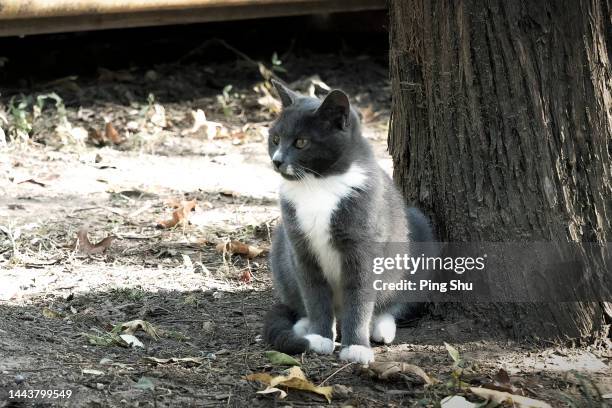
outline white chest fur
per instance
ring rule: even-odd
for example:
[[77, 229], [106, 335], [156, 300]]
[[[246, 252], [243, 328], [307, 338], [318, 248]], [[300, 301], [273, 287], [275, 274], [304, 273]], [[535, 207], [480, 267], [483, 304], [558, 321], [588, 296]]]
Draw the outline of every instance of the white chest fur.
[[354, 163], [346, 173], [322, 178], [317, 178], [310, 176], [298, 181], [282, 181], [280, 192], [282, 198], [289, 201], [295, 209], [297, 221], [301, 230], [306, 236], [310, 248], [317, 258], [325, 278], [334, 289], [339, 288], [341, 272], [341, 258], [339, 253], [333, 246], [331, 242], [330, 223], [332, 215], [337, 208], [341, 200], [365, 185], [367, 177], [366, 171]]

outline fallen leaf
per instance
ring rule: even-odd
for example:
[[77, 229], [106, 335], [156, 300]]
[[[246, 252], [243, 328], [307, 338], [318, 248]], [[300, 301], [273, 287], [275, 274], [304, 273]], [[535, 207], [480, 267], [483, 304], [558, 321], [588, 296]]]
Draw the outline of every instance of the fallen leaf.
[[150, 323], [143, 320], [138, 319], [118, 324], [113, 328], [112, 332], [118, 334], [122, 334], [133, 335], [139, 331], [143, 331], [149, 335], [157, 341], [160, 337], [156, 328]]
[[260, 248], [253, 246], [248, 245], [237, 240], [232, 240], [230, 241], [225, 241], [217, 244], [216, 249], [218, 252], [225, 253], [246, 255], [249, 259], [254, 258], [262, 254], [264, 250]]
[[270, 361], [274, 365], [300, 366], [300, 363], [296, 359], [284, 353], [276, 351], [265, 351], [265, 355]]
[[186, 135], [198, 133], [201, 129], [206, 135], [208, 140], [212, 140], [223, 132], [224, 126], [220, 123], [207, 120], [206, 116], [203, 110], [199, 109], [191, 112], [193, 119], [193, 124], [191, 128], [182, 132], [181, 131], [182, 135]]
[[453, 359], [455, 366], [460, 366], [458, 365], [462, 362], [459, 351], [456, 348], [445, 342], [444, 343], [445, 347], [449, 354], [452, 359]]
[[278, 398], [280, 399], [284, 399], [287, 395], [288, 394], [284, 391], [280, 389], [273, 387], [267, 387], [266, 389], [259, 391], [255, 392], [258, 394], [264, 394], [279, 393]]
[[509, 375], [506, 370], [505, 371], [502, 367], [496, 374], [493, 379], [496, 382], [503, 385], [510, 384], [510, 379]]
[[106, 122], [105, 127], [104, 135], [106, 139], [112, 142], [113, 144], [118, 145], [124, 142], [125, 141], [119, 134], [112, 124], [111, 122]]
[[158, 226], [162, 228], [172, 228], [179, 224], [185, 225], [188, 221], [189, 216], [191, 211], [195, 209], [196, 204], [196, 200], [195, 199], [188, 201], [182, 201], [179, 207], [174, 211], [173, 210], [172, 219], [158, 222]]
[[63, 318], [63, 316], [62, 314], [58, 312], [45, 307], [42, 311], [43, 316], [47, 318]]
[[[288, 389], [293, 389], [312, 392], [324, 396], [329, 403], [331, 401], [333, 390], [333, 386], [323, 386], [325, 387], [316, 386], [307, 380], [302, 370], [299, 367], [295, 366], [285, 371], [286, 375], [272, 376], [267, 373], [257, 373], [246, 376], [246, 379], [250, 381], [257, 381], [268, 385], [268, 387], [259, 393], [267, 393], [278, 392], [279, 387], [285, 387]], [[284, 398], [287, 393], [281, 394], [278, 398]]]
[[378, 376], [379, 379], [385, 380], [398, 373], [407, 374], [413, 374], [421, 378], [428, 385], [434, 384], [438, 381], [426, 374], [424, 370], [417, 366], [412, 364], [400, 362], [372, 362], [366, 368]]
[[253, 278], [253, 276], [249, 268], [248, 268], [244, 270], [239, 279], [240, 281], [244, 283], [248, 283], [252, 282]]
[[464, 397], [455, 395], [456, 396], [448, 396], [440, 401], [440, 408], [478, 408], [486, 406], [487, 403], [473, 403], [465, 399]]
[[116, 236], [110, 235], [105, 238], [99, 242], [95, 244], [91, 243], [88, 238], [88, 232], [87, 228], [81, 228], [77, 233], [77, 248], [81, 253], [89, 255], [93, 255], [102, 253], [108, 249]]
[[482, 384], [481, 387], [485, 388], [513, 394], [525, 395], [519, 388], [512, 386], [510, 378], [508, 374], [504, 369], [500, 369], [493, 378], [493, 382]]
[[548, 403], [519, 395], [515, 395], [505, 392], [498, 391], [484, 388], [470, 387], [469, 389], [472, 393], [489, 401], [489, 406], [491, 403], [499, 405], [504, 402], [507, 402], [519, 408], [553, 408]]
[[136, 347], [143, 348], [145, 347], [143, 343], [135, 336], [130, 334], [120, 334], [119, 337], [125, 341], [130, 347]]
[[143, 360], [156, 364], [177, 364], [189, 367], [199, 366], [203, 363], [203, 359], [197, 357], [175, 358], [164, 358], [148, 357], [144, 357]]
[[149, 119], [151, 123], [161, 128], [165, 128], [167, 126], [167, 122], [165, 109], [162, 105], [155, 103], [149, 111]]

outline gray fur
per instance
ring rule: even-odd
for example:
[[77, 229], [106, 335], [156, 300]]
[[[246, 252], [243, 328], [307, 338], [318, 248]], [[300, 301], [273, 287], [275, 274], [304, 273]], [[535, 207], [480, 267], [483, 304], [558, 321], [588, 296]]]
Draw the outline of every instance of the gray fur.
[[[369, 286], [372, 272], [370, 262], [373, 242], [420, 242], [433, 240], [432, 230], [426, 217], [418, 209], [406, 207], [401, 195], [388, 175], [380, 168], [366, 139], [362, 136], [358, 113], [348, 104], [348, 97], [341, 91], [332, 91], [324, 101], [299, 95], [275, 82], [283, 101], [284, 108], [279, 118], [270, 129], [269, 154], [281, 163], [276, 169], [288, 183], [303, 183], [302, 178], [323, 179], [344, 174], [355, 164], [366, 173], [366, 182], [341, 199], [331, 216], [329, 226], [330, 244], [341, 256], [340, 284], [336, 286], [326, 278], [318, 257], [309, 243], [309, 233], [302, 230], [296, 214], [295, 204], [281, 195], [280, 201], [282, 220], [277, 227], [271, 248], [270, 263], [275, 287], [281, 302], [295, 312], [295, 318], [306, 317], [311, 321], [309, 332], [334, 340], [336, 317], [340, 321], [342, 346], [346, 348], [351, 345], [370, 346], [370, 325], [374, 315], [388, 312], [399, 319], [410, 310], [411, 305], [403, 292], [383, 291], [377, 292], [375, 302], [370, 301], [372, 293]], [[303, 339], [291, 334], [291, 322], [285, 318], [278, 320], [269, 315], [266, 321], [265, 340], [282, 351], [305, 351]], [[308, 139], [308, 145], [302, 149], [296, 148], [294, 144], [297, 138]], [[282, 345], [275, 338], [284, 332]], [[273, 142], [276, 135], [281, 142], [277, 145]]]

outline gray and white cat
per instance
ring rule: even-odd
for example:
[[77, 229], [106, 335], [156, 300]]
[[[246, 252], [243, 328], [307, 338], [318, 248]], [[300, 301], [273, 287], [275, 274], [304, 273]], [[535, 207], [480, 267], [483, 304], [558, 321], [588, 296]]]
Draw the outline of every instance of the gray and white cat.
[[341, 346], [340, 359], [365, 364], [375, 359], [369, 340], [389, 344], [395, 339], [396, 319], [405, 315], [413, 305], [401, 291], [380, 291], [372, 298], [371, 281], [372, 268], [370, 260], [373, 242], [421, 242], [434, 240], [428, 219], [419, 210], [407, 207], [389, 176], [379, 167], [370, 146], [361, 133], [359, 116], [351, 107], [347, 95], [339, 90], [332, 90], [324, 100], [299, 95], [278, 82], [272, 81], [282, 100], [283, 110], [269, 132], [269, 152], [274, 168], [282, 177], [280, 191], [281, 221], [277, 227], [271, 249], [270, 262], [275, 288], [281, 300], [265, 317], [264, 339], [277, 350], [293, 354], [309, 350], [324, 354], [333, 354], [336, 334], [336, 318], [340, 320]]

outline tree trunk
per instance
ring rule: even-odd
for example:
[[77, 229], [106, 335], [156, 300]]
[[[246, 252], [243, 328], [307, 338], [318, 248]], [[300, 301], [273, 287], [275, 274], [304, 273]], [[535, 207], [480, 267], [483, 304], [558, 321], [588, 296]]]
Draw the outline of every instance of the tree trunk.
[[[607, 244], [612, 240], [612, 71], [610, 61], [612, 47], [611, 0], [496, 0], [487, 1], [465, 0], [391, 0], [390, 5], [390, 61], [393, 103], [389, 139], [389, 147], [394, 163], [394, 177], [408, 200], [421, 207], [433, 217], [441, 242], [567, 242]], [[591, 340], [607, 334], [610, 303], [594, 302], [467, 305], [470, 310], [487, 310], [487, 318], [508, 323], [514, 335]], [[609, 253], [588, 254], [594, 264], [604, 265]]]

